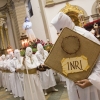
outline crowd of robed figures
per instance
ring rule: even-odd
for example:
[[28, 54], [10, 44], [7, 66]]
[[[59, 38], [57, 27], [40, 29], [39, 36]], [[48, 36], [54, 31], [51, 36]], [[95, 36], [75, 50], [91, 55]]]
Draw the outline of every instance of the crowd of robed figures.
[[[37, 52], [34, 54], [32, 54], [32, 49], [29, 47], [26, 48], [25, 57], [22, 57], [20, 54], [20, 50], [16, 49], [15, 48], [14, 52], [11, 52], [5, 56], [6, 55], [2, 55], [0, 58], [0, 87], [4, 87], [5, 90], [10, 92], [10, 94], [13, 94], [14, 98], [19, 97], [20, 97], [20, 100], [45, 100], [45, 95], [47, 95], [47, 89], [51, 88], [51, 90], [57, 92], [58, 90], [59, 89], [55, 89], [56, 83], [56, 81], [54, 75], [53, 70], [47, 67], [44, 67], [44, 62], [48, 55], [48, 52], [46, 50], [45, 51], [43, 47], [40, 43], [38, 44], [37, 45]], [[40, 66], [45, 69], [43, 70], [39, 70]]]
[[[46, 96], [47, 94], [46, 89], [50, 88], [51, 86], [53, 91], [59, 91], [53, 87], [57, 84], [56, 83], [52, 70], [48, 68], [44, 71], [38, 71], [38, 74], [37, 72], [37, 68], [40, 66], [44, 66], [44, 62], [48, 55], [48, 52], [44, 50], [42, 45], [40, 44], [37, 45], [37, 49], [38, 51], [33, 56], [32, 51], [33, 50], [29, 47], [26, 48], [25, 58], [24, 56], [24, 58], [20, 56], [20, 51], [18, 50], [14, 50], [14, 55], [12, 52], [8, 55], [5, 58], [5, 54], [0, 57], [0, 70], [1, 68], [0, 75], [0, 79], [3, 78], [0, 81], [5, 89], [6, 87], [8, 92], [10, 90], [15, 97], [18, 96], [22, 99], [24, 98], [26, 100], [45, 100], [44, 94], [43, 93], [43, 89]], [[98, 55], [98, 59], [92, 72], [88, 78], [75, 82], [67, 78], [65, 79], [66, 81], [69, 100], [100, 100], [100, 55]], [[65, 14], [61, 12], [60, 12], [52, 19], [51, 24], [56, 28], [57, 32], [58, 33], [60, 34], [62, 29], [66, 27], [67, 27], [72, 30], [92, 41], [100, 45], [100, 41], [92, 34], [88, 31], [83, 28], [76, 26], [75, 25], [71, 19], [70, 17], [69, 17]], [[50, 76], [50, 78], [47, 77]]]

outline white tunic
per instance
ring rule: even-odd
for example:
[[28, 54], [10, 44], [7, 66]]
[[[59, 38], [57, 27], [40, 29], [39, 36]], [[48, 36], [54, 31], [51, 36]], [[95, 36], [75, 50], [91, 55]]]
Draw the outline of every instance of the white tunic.
[[[7, 89], [7, 91], [11, 91], [10, 80], [9, 79], [9, 75], [10, 73], [5, 72], [5, 85]], [[6, 59], [5, 61], [4, 59], [4, 70], [7, 70], [8, 68], [7, 69], [8, 61], [10, 61]]]
[[[24, 74], [24, 92], [25, 100], [45, 100], [45, 99], [42, 88], [40, 82], [39, 78], [37, 74]], [[31, 63], [30, 58], [27, 56], [26, 55], [25, 61], [25, 65], [24, 69], [29, 69], [38, 68], [36, 67], [40, 65], [35, 55], [33, 55], [32, 59], [33, 63]]]
[[29, 20], [29, 22], [24, 22], [23, 24], [23, 28], [26, 32], [27, 37], [28, 35], [29, 41], [32, 41], [36, 39], [36, 37], [32, 29], [32, 24]]
[[[15, 95], [19, 97], [23, 97], [24, 95], [23, 82], [23, 76], [24, 78], [23, 73], [18, 73], [20, 72], [16, 73], [15, 74], [16, 87], [16, 91], [17, 91]], [[21, 59], [20, 63], [18, 59], [14, 58], [14, 68], [17, 69], [21, 69], [22, 65], [23, 67], [22, 60], [23, 62], [23, 57], [21, 57]]]
[[[2, 84], [2, 71], [0, 70], [0, 87], [4, 86]], [[0, 62], [0, 68], [1, 70], [3, 65], [2, 63], [2, 59]]]
[[[66, 79], [67, 87], [69, 98], [69, 100], [100, 100], [100, 59], [98, 59], [98, 60], [94, 69], [94, 70], [91, 74], [88, 79], [89, 79], [89, 80], [93, 85], [88, 87], [84, 89], [83, 89], [79, 87], [72, 81], [68, 79]], [[74, 28], [74, 32], [75, 31], [87, 38], [99, 44], [100, 46], [100, 41], [97, 40], [95, 36], [91, 33], [80, 27], [75, 26], [75, 25], [69, 16], [63, 13], [64, 12], [59, 12], [53, 19], [51, 23], [53, 24], [59, 34], [61, 32], [61, 28], [63, 28], [68, 27], [68, 28], [73, 30]], [[78, 94], [79, 92], [79, 96]]]
[[[7, 88], [7, 79], [6, 81], [7, 77], [7, 73], [5, 72], [4, 73], [4, 82], [5, 80], [4, 84], [5, 82], [4, 88]], [[7, 62], [6, 58], [3, 62], [3, 69], [6, 71], [6, 60]]]
[[[11, 87], [10, 80], [10, 76], [9, 78], [10, 73], [6, 73], [6, 79], [7, 91], [11, 91]], [[6, 60], [6, 71], [8, 68], [9, 60], [10, 59]]]
[[2, 87], [2, 71], [0, 71], [0, 87]]
[[2, 60], [2, 65], [3, 63], [2, 70], [3, 68], [2, 77], [3, 86], [6, 90], [7, 87], [6, 86], [6, 78], [5, 65], [5, 60]]
[[[88, 87], [84, 89], [83, 89], [78, 86], [74, 84], [74, 82], [68, 79], [66, 79], [67, 87], [69, 98], [69, 100], [100, 100], [100, 58], [99, 58], [96, 64], [96, 67], [95, 67], [93, 72], [92, 73], [89, 77], [88, 79], [90, 80], [93, 85]], [[100, 44], [100, 43], [94, 36], [94, 35], [82, 28], [75, 26], [74, 31], [75, 31], [89, 39], [99, 44]], [[79, 92], [77, 94], [77, 90]], [[78, 94], [79, 93], [79, 96], [78, 98]]]
[[[41, 71], [43, 72], [39, 71], [39, 73], [40, 81], [43, 89], [47, 89], [51, 87], [53, 87], [57, 84], [56, 83], [52, 69], [46, 69], [46, 71]], [[44, 52], [44, 58], [43, 55], [38, 51], [37, 50], [36, 55], [38, 59], [38, 61], [41, 63], [39, 64], [44, 64], [44, 62], [48, 55], [48, 53], [45, 49]]]
[[66, 77], [65, 77], [62, 75], [58, 73], [57, 72], [58, 77], [59, 77], [61, 82], [66, 82]]
[[15, 95], [17, 91], [15, 90], [17, 90], [16, 87], [15, 74], [14, 61], [13, 59], [9, 59], [8, 66], [8, 68], [11, 72], [9, 75], [10, 82], [11, 88], [13, 95], [14, 95], [17, 96]]

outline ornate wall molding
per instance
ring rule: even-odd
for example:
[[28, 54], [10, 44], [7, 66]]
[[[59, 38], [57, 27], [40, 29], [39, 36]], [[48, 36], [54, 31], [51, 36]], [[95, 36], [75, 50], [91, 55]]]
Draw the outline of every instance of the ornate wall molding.
[[18, 38], [15, 38], [17, 42], [17, 45], [18, 43], [20, 48], [21, 48], [20, 37], [21, 34], [23, 30], [22, 31], [22, 26], [26, 15], [26, 11], [24, 1], [26, 0], [21, 0], [17, 1], [17, 0], [13, 2], [14, 4], [13, 16], [12, 14], [13, 18], [13, 23], [15, 27], [15, 31], [16, 29], [15, 33], [17, 33], [14, 35]]
[[69, 15], [69, 16], [73, 21], [76, 25], [81, 26], [80, 20], [79, 20], [78, 16], [79, 14], [83, 14], [84, 16], [84, 11], [79, 9], [78, 7], [74, 5], [70, 5], [69, 3], [66, 3], [66, 6], [59, 11], [62, 12], [68, 15]]
[[63, 3], [68, 1], [70, 0], [45, 0], [45, 4], [44, 2], [46, 8], [47, 7], [53, 6], [57, 4]]
[[25, 4], [25, 0], [11, 0], [13, 1], [15, 6], [20, 6]]
[[100, 0], [96, 0], [92, 6], [91, 12], [93, 13], [91, 14], [97, 14], [97, 9], [96, 8], [98, 4], [99, 1], [100, 3]]
[[77, 6], [73, 5], [71, 5], [68, 3], [66, 3], [66, 6], [60, 10], [61, 12], [66, 13], [71, 12], [69, 11], [74, 12], [75, 12], [79, 14], [84, 14], [84, 11], [80, 10]]
[[53, 0], [46, 0], [46, 6], [45, 4], [46, 8], [48, 6], [53, 6], [55, 4]]
[[96, 0], [93, 5], [91, 11], [92, 15], [90, 16], [94, 19], [92, 20], [96, 20], [100, 18], [100, 16], [97, 10], [98, 2], [100, 2], [100, 0]]
[[[21, 12], [22, 15], [23, 13], [22, 14], [23, 11], [18, 9], [18, 7], [20, 7], [24, 5], [24, 0], [8, 0], [8, 2], [2, 7], [0, 7], [0, 10], [3, 14], [3, 12], [8, 13], [10, 20], [11, 28], [12, 26], [12, 31], [13, 39], [15, 43], [14, 45], [16, 45], [13, 47], [18, 48], [20, 48], [20, 43], [21, 45], [20, 40], [20, 32], [22, 31], [20, 31], [22, 27], [21, 25], [23, 24], [19, 25], [19, 20], [17, 16], [18, 16], [18, 12]], [[5, 17], [4, 14], [3, 17]], [[2, 17], [1, 15], [0, 17]], [[24, 10], [25, 12], [25, 9]]]

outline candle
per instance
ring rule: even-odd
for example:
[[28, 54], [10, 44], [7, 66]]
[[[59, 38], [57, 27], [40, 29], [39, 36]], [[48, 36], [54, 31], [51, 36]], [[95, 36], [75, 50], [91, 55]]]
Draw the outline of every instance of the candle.
[[22, 39], [22, 47], [24, 47], [24, 41]]

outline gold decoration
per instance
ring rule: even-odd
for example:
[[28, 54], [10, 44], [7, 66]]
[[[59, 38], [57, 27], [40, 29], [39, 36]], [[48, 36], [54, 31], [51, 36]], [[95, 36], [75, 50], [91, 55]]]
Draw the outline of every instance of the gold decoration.
[[9, 38], [8, 35], [8, 28], [5, 28], [7, 40], [7, 46], [11, 45], [10, 44]]
[[79, 14], [78, 17], [82, 28], [83, 26], [84, 28], [85, 20], [85, 16], [83, 14]]
[[97, 12], [100, 16], [100, 0], [97, 0], [97, 4], [96, 8], [97, 10]]
[[0, 30], [2, 42], [3, 49], [5, 49], [4, 37], [3, 35], [2, 26], [0, 26]]
[[46, 0], [46, 6], [54, 5], [54, 1], [52, 0]]
[[0, 15], [0, 19], [1, 18], [7, 19], [6, 15]]
[[59, 11], [62, 12], [68, 15], [72, 20], [75, 24], [76, 25], [81, 26], [80, 19], [79, 21], [78, 15], [80, 14], [84, 14], [84, 12], [78, 8], [78, 7], [74, 5], [70, 5], [69, 3], [66, 3], [66, 6]]

